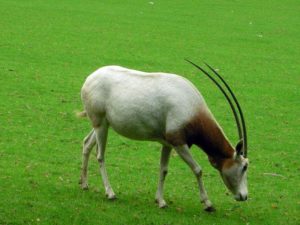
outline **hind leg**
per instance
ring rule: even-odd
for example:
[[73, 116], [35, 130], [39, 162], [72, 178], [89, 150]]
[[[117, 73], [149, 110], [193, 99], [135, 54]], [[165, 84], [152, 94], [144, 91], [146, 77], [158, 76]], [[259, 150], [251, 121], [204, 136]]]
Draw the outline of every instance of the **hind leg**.
[[80, 181], [81, 187], [83, 190], [87, 190], [88, 188], [88, 182], [87, 178], [88, 164], [90, 153], [92, 149], [96, 143], [96, 139], [95, 134], [93, 129], [84, 139], [83, 143], [82, 162], [82, 168]]
[[112, 188], [111, 187], [107, 174], [105, 164], [105, 151], [107, 138], [108, 128], [108, 122], [104, 119], [99, 127], [94, 127], [97, 142], [98, 146], [97, 153], [97, 159], [99, 163], [100, 167], [100, 171], [102, 179], [105, 189], [106, 197], [107, 195], [108, 199], [115, 199], [116, 197], [114, 192]]

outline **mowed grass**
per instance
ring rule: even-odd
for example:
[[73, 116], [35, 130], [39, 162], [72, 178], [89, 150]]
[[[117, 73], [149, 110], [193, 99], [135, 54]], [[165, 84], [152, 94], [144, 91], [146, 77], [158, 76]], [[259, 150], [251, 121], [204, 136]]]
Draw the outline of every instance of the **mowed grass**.
[[[300, 24], [300, 4], [298, 0], [275, 1], [271, 0], [233, 1], [110, 1], [0, 0], [0, 224], [300, 224], [300, 148], [299, 94]], [[91, 155], [89, 170], [90, 191], [82, 191], [78, 184], [80, 174], [82, 138], [91, 130], [89, 121], [75, 118], [73, 110], [81, 110], [80, 89], [86, 76], [99, 67], [110, 64], [115, 64], [146, 71], [162, 71], [180, 74], [191, 80], [204, 95], [211, 109], [233, 144], [237, 141], [236, 129], [230, 109], [219, 90], [205, 77], [182, 59], [188, 58], [200, 64], [203, 60], [214, 66], [228, 81], [235, 91], [244, 110], [248, 128], [250, 166], [248, 176], [250, 200], [246, 202], [235, 202], [226, 189], [217, 172], [209, 165], [206, 155], [195, 147], [190, 151], [204, 170], [204, 181], [209, 195], [217, 210], [211, 214], [204, 212], [200, 203], [196, 182], [192, 173], [176, 154], [172, 155], [165, 190], [165, 197], [170, 207], [161, 211], [154, 202], [159, 170], [160, 145], [156, 143], [130, 141], [110, 131], [106, 156], [109, 178], [119, 199], [112, 202], [105, 199], [104, 190], [99, 173], [95, 153]]]

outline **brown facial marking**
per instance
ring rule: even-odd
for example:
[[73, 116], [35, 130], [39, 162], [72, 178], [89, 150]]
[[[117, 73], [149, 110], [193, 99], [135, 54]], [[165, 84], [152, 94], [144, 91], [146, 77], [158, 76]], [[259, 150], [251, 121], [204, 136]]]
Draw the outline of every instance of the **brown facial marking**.
[[221, 173], [224, 169], [228, 169], [230, 168], [235, 164], [235, 160], [232, 158], [216, 158], [208, 157], [209, 160], [212, 166], [219, 170]]
[[231, 159], [224, 159], [222, 162], [221, 168], [224, 169], [228, 169], [232, 167], [235, 163], [235, 160], [230, 158]]

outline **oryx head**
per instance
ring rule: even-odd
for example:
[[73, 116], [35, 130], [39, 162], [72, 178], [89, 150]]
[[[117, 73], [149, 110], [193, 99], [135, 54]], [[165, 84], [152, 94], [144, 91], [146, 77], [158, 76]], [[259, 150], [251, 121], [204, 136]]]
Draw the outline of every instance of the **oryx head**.
[[236, 153], [235, 153], [233, 158], [224, 160], [221, 164], [221, 168], [219, 168], [220, 173], [223, 180], [228, 189], [233, 193], [235, 199], [239, 201], [243, 201], [247, 200], [248, 196], [247, 179], [248, 160], [242, 153], [242, 142], [239, 142], [239, 143], [236, 148]]
[[[233, 92], [229, 86], [223, 78], [210, 66], [206, 64], [211, 71], [220, 79], [225, 86], [230, 95], [229, 98], [228, 94], [215, 78], [213, 77], [206, 71], [199, 66], [188, 60], [187, 61], [199, 69], [213, 81], [225, 96], [231, 108], [234, 115], [237, 126], [238, 133], [239, 137], [239, 141], [235, 149], [235, 153], [232, 158], [218, 159], [213, 158], [209, 157], [210, 163], [219, 170], [221, 176], [224, 182], [227, 187], [233, 194], [235, 199], [239, 201], [243, 201], [247, 200], [248, 196], [247, 179], [247, 171], [249, 162], [247, 156], [247, 135], [245, 122], [243, 114], [240, 106]], [[232, 100], [234, 101], [235, 105], [233, 104]]]

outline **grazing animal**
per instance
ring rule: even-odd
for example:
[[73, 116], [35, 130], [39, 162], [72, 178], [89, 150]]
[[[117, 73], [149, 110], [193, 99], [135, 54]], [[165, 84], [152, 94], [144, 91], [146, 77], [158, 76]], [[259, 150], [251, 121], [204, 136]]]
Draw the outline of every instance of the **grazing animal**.
[[[109, 182], [105, 166], [105, 150], [108, 130], [111, 126], [117, 133], [131, 139], [140, 140], [156, 141], [162, 144], [159, 180], [156, 195], [156, 201], [161, 209], [167, 205], [163, 197], [164, 182], [168, 171], [168, 166], [171, 150], [174, 149], [195, 174], [199, 187], [201, 201], [204, 205], [204, 209], [213, 212], [214, 208], [208, 197], [202, 181], [202, 169], [192, 157], [188, 149], [194, 144], [200, 147], [208, 155], [209, 163], [219, 171], [226, 186], [233, 194], [235, 199], [239, 201], [245, 201], [248, 195], [247, 182], [247, 169], [248, 165], [246, 129], [243, 115], [240, 107], [234, 95], [228, 85], [218, 73], [206, 64], [221, 80], [226, 87], [234, 101], [235, 106], [225, 90], [212, 76], [199, 66], [187, 60], [214, 81], [226, 97], [233, 111], [236, 120], [240, 140], [234, 149], [230, 143], [209, 109], [203, 97], [193, 84], [183, 77], [174, 74], [162, 73], [147, 73], [116, 66], [104, 66], [88, 76], [82, 88], [81, 93], [84, 109], [80, 116], [87, 116], [90, 120], [93, 128], [85, 138], [83, 144], [83, 153], [82, 170], [80, 183], [83, 189], [88, 189], [87, 174], [87, 169], [90, 152], [93, 146], [97, 144], [97, 157], [103, 182], [108, 199], [114, 199], [116, 196]], [[236, 113], [235, 104], [238, 109]]]

